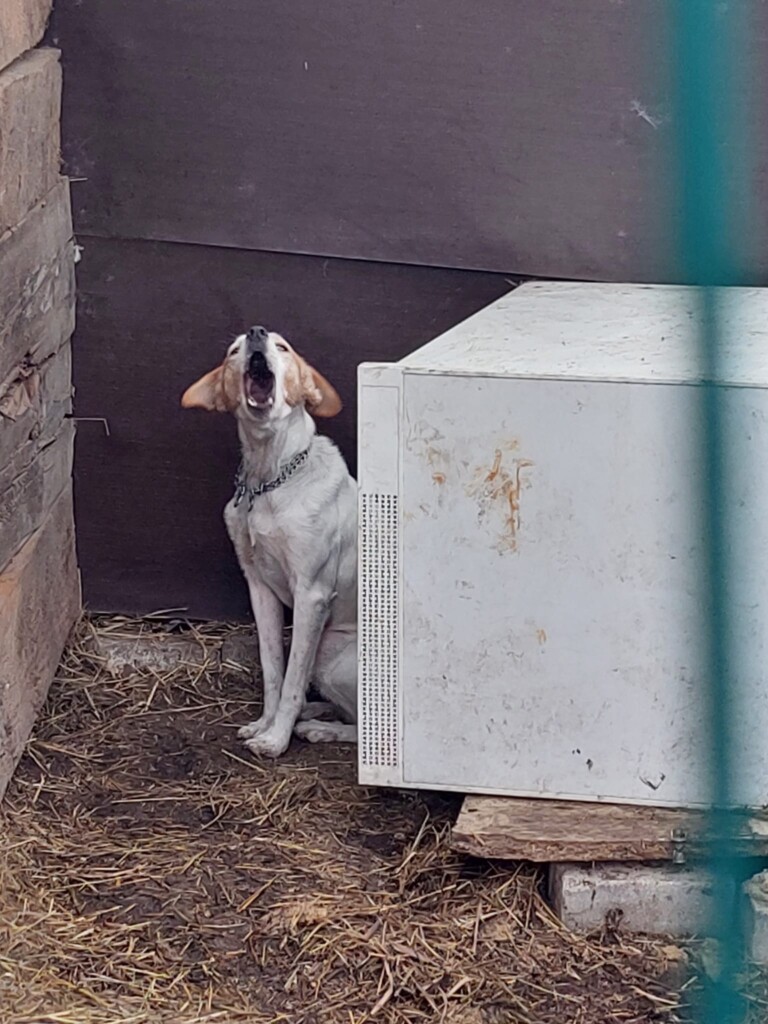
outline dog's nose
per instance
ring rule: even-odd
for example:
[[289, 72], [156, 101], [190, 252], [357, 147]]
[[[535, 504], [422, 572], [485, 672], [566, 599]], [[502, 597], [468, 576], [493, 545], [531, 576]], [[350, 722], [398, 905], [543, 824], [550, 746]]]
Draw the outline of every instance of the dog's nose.
[[263, 348], [268, 338], [268, 331], [262, 326], [257, 325], [251, 327], [248, 331], [246, 337], [250, 349]]

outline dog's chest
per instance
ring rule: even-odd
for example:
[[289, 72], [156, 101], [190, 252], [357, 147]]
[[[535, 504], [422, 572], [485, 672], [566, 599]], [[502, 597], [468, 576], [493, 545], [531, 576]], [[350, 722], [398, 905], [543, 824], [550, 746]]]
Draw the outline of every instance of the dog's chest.
[[296, 576], [296, 564], [301, 555], [296, 550], [296, 535], [285, 518], [279, 519], [269, 511], [255, 509], [248, 513], [243, 506], [237, 509], [229, 505], [225, 513], [226, 523], [240, 563], [246, 575], [254, 573], [278, 595], [285, 605], [291, 606]]

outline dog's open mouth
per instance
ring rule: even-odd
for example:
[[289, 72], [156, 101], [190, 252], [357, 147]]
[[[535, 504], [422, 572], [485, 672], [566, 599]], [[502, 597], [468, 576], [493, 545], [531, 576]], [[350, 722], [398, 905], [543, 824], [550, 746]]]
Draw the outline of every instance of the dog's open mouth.
[[244, 376], [244, 390], [247, 406], [254, 411], [262, 411], [271, 407], [274, 403], [275, 378], [267, 363], [265, 356], [259, 352], [255, 352], [250, 359], [247, 371]]

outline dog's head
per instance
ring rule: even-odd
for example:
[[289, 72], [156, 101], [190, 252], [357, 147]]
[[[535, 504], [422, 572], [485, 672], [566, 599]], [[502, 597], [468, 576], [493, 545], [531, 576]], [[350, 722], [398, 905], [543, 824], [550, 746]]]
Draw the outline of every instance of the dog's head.
[[260, 326], [253, 326], [231, 344], [222, 364], [208, 373], [186, 390], [181, 401], [183, 407], [230, 412], [251, 422], [266, 426], [289, 415], [298, 407], [304, 407], [315, 417], [333, 417], [342, 409], [341, 401], [335, 389], [315, 370], [279, 335]]

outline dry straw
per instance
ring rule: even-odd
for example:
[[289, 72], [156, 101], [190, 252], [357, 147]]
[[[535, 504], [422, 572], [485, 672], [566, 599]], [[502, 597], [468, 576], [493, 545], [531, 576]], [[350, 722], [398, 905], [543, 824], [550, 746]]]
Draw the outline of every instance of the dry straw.
[[454, 854], [447, 843], [456, 800], [357, 788], [350, 750], [297, 745], [277, 765], [256, 760], [236, 741], [235, 726], [257, 714], [256, 689], [245, 671], [219, 663], [219, 649], [231, 627], [188, 627], [184, 633], [200, 655], [163, 674], [149, 668], [116, 676], [106, 671], [105, 642], [167, 630], [160, 621], [109, 618], [84, 621], [75, 633], [32, 740], [0, 813], [0, 1022], [6, 1024], [189, 1024], [193, 1022], [323, 1024], [440, 1024], [629, 1024], [684, 1020], [686, 954], [670, 943], [630, 939], [610, 931], [584, 940], [563, 930], [541, 897], [541, 877], [531, 868], [476, 864]]

